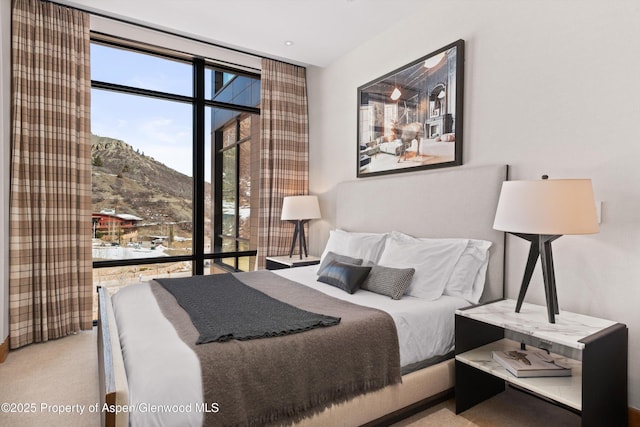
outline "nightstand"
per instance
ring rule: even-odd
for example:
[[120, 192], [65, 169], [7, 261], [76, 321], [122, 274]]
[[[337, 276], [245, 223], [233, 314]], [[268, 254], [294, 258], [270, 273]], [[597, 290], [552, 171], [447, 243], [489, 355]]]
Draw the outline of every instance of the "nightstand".
[[320, 258], [318, 257], [311, 256], [300, 258], [298, 254], [291, 257], [285, 255], [285, 256], [266, 257], [266, 268], [269, 270], [275, 270], [288, 268], [292, 268], [311, 265], [315, 265], [320, 263]]
[[[546, 307], [524, 303], [520, 313], [515, 313], [515, 300], [501, 300], [495, 302], [456, 311], [455, 318], [456, 414], [461, 412], [505, 390], [507, 383], [581, 415], [582, 426], [627, 425], [628, 412], [627, 403], [627, 372], [628, 330], [625, 325], [611, 321], [573, 313], [561, 310], [554, 324], [548, 323]], [[523, 344], [546, 349], [555, 354], [564, 357], [563, 362], [569, 364], [572, 369], [572, 377], [558, 377], [517, 378], [492, 359], [491, 352]]]

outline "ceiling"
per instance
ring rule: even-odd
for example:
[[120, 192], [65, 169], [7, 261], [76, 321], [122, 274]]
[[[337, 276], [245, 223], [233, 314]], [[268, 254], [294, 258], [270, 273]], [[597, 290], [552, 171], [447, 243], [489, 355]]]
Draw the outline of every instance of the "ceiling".
[[[303, 65], [326, 66], [357, 46], [396, 25], [403, 19], [426, 7], [429, 2], [422, 0], [168, 0], [56, 0], [57, 3], [74, 6], [84, 10], [143, 24], [251, 53]], [[285, 45], [285, 41], [292, 41], [293, 45]]]

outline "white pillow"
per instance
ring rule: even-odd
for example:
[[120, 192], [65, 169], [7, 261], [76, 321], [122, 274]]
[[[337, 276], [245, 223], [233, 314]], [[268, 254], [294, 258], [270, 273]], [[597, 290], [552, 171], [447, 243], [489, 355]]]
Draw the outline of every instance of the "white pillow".
[[387, 239], [383, 252], [378, 263], [383, 266], [398, 268], [415, 268], [415, 274], [405, 294], [429, 300], [435, 300], [441, 296], [454, 268], [468, 244], [468, 239], [419, 239], [397, 232], [392, 232]]
[[369, 262], [378, 263], [379, 258], [384, 248], [387, 235], [386, 233], [356, 233], [337, 229], [331, 231], [327, 244], [321, 257], [323, 260], [328, 252], [333, 252], [337, 254], [344, 255], [354, 258], [362, 259], [364, 263]]
[[461, 297], [473, 304], [478, 304], [484, 288], [489, 258], [489, 249], [493, 243], [488, 241], [469, 239], [466, 247], [460, 258], [455, 266], [450, 278], [443, 292], [446, 295]]

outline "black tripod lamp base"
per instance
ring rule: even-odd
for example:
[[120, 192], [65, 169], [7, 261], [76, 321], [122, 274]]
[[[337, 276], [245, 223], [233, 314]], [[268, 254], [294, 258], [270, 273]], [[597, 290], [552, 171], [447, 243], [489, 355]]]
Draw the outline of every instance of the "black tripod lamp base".
[[555, 323], [555, 315], [559, 314], [559, 310], [556, 287], [551, 243], [562, 235], [546, 235], [515, 233], [510, 233], [531, 242], [530, 249], [524, 275], [517, 301], [515, 311], [519, 313], [521, 309], [538, 258], [540, 257], [543, 276], [545, 293], [547, 306], [548, 319], [549, 323]]
[[309, 220], [298, 220], [296, 221], [290, 221], [295, 223], [295, 226], [293, 238], [289, 253], [289, 257], [292, 258], [297, 239], [299, 243], [299, 256], [301, 260], [303, 257], [302, 255], [304, 250], [304, 258], [308, 257], [307, 245], [304, 230], [304, 223]]

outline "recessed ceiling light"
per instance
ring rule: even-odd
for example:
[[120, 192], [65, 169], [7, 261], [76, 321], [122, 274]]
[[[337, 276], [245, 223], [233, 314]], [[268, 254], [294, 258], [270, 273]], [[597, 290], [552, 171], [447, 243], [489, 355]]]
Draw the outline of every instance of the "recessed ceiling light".
[[285, 46], [291, 46], [295, 43], [293, 41], [289, 40], [288, 40], [284, 42]]

